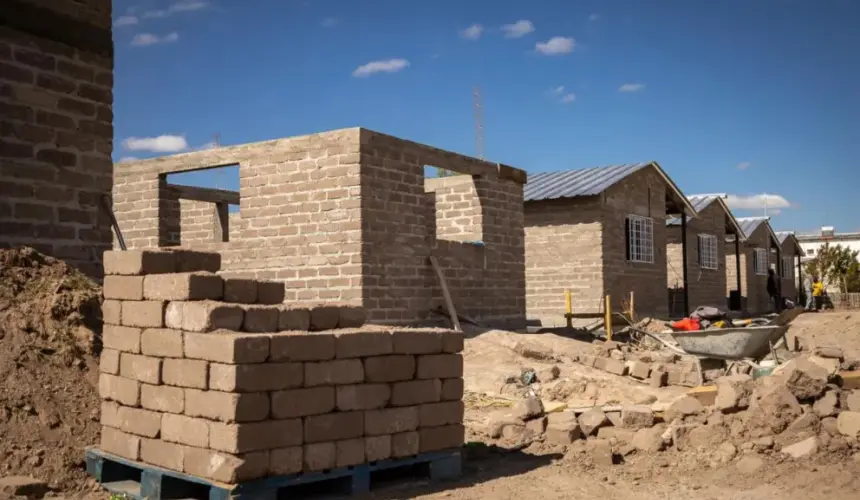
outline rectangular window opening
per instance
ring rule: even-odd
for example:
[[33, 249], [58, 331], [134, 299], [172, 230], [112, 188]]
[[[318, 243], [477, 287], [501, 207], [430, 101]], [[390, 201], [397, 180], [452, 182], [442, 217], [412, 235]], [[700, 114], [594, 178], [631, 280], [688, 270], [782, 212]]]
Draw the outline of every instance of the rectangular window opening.
[[794, 274], [793, 257], [782, 257], [782, 277], [787, 278], [793, 278]]
[[185, 244], [206, 241], [229, 242], [231, 230], [235, 233], [237, 228], [231, 228], [231, 220], [236, 221], [240, 216], [240, 181], [239, 164], [165, 174], [166, 187], [178, 200], [178, 232], [175, 244]]
[[717, 238], [715, 235], [705, 234], [698, 235], [699, 251], [699, 265], [704, 269], [710, 269], [715, 270], [719, 268], [717, 249]]
[[768, 261], [767, 250], [762, 248], [754, 248], [753, 260], [754, 270], [756, 275], [767, 275]]
[[651, 218], [631, 214], [627, 216], [625, 221], [627, 246], [627, 260], [631, 262], [654, 264], [653, 229], [653, 221]]

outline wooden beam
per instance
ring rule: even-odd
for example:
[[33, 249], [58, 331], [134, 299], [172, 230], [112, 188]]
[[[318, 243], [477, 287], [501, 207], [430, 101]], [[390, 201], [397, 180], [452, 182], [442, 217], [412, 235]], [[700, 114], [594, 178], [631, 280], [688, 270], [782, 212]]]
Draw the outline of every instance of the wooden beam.
[[166, 184], [164, 188], [166, 191], [177, 198], [218, 204], [223, 203], [236, 205], [240, 204], [240, 193], [237, 191], [224, 190], [220, 189], [186, 186], [171, 184]]
[[456, 331], [462, 331], [457, 312], [455, 308], [443, 273], [435, 256], [430, 256], [429, 259], [432, 266], [439, 280], [445, 303], [453, 326]]

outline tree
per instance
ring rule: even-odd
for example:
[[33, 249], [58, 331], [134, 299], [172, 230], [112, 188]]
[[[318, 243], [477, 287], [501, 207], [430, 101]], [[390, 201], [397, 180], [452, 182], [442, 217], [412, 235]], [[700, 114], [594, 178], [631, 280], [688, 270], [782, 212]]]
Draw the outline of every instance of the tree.
[[846, 292], [860, 292], [860, 262], [858, 262], [858, 251], [839, 245], [831, 246], [826, 242], [821, 247], [814, 258], [806, 264], [806, 272], [811, 276], [819, 276], [825, 287], [833, 285]]
[[448, 170], [442, 168], [436, 167], [436, 176], [439, 177], [445, 177], [450, 176], [457, 175], [455, 172]]

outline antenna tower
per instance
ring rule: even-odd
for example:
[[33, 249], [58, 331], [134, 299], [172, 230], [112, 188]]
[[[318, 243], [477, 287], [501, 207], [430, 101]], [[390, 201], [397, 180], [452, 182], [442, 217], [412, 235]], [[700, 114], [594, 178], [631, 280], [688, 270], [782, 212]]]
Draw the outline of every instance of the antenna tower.
[[213, 135], [213, 146], [214, 148], [218, 148], [221, 146], [220, 141], [220, 134], [221, 133], [217, 132]]
[[483, 113], [483, 109], [480, 89], [476, 86], [474, 89], [474, 120], [476, 139], [476, 153], [479, 159], [484, 159], [484, 140]]

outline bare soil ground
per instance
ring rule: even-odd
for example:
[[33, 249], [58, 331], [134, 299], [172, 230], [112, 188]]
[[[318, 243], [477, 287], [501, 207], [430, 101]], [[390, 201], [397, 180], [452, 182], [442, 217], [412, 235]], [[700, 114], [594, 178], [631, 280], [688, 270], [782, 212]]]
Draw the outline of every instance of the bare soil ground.
[[860, 311], [830, 311], [815, 313], [803, 313], [792, 322], [788, 332], [789, 342], [793, 342], [794, 337], [799, 338], [804, 349], [812, 349], [816, 347], [825, 345], [838, 346], [842, 348], [847, 359], [860, 359]]

